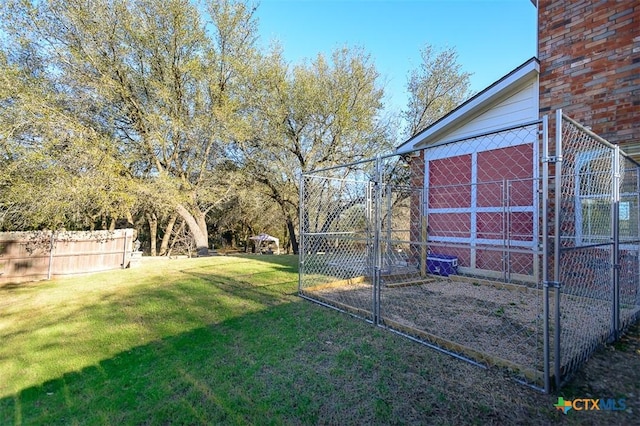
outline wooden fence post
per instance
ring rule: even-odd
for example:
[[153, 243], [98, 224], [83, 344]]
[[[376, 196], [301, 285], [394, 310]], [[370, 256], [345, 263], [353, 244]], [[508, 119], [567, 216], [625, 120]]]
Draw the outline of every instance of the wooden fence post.
[[52, 270], [54, 254], [55, 240], [55, 231], [51, 231], [50, 248], [49, 262], [48, 267], [47, 280], [50, 280], [52, 277]]
[[126, 259], [127, 255], [127, 245], [128, 231], [126, 228], [124, 231], [124, 236], [123, 256], [122, 269], [126, 269], [127, 265]]

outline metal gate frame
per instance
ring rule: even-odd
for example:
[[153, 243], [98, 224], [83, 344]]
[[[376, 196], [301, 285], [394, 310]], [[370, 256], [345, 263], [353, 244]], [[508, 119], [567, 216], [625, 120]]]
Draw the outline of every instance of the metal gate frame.
[[[610, 143], [566, 115], [560, 109], [555, 112], [555, 153], [550, 155], [549, 142], [546, 134], [543, 143], [543, 211], [550, 213], [543, 216], [543, 228], [551, 231], [543, 234], [544, 261], [545, 355], [545, 391], [549, 392], [551, 388], [550, 379], [554, 378], [555, 389], [559, 389], [600, 345], [618, 340], [629, 325], [638, 320], [640, 313], [640, 296], [636, 296], [635, 304], [625, 309], [625, 321], [621, 321], [621, 285], [637, 294], [640, 290], [640, 267], [639, 263], [640, 229], [640, 165], [627, 156], [618, 146]], [[580, 349], [571, 344], [571, 331], [562, 325], [562, 308], [567, 299], [578, 294], [575, 288], [570, 288], [572, 275], [580, 274], [580, 269], [569, 259], [581, 250], [609, 250], [609, 260], [602, 266], [609, 270], [610, 292], [607, 296], [594, 289], [583, 289], [577, 297], [604, 301], [610, 310], [610, 324], [607, 330], [591, 336], [589, 341], [582, 340]], [[595, 163], [601, 168], [594, 179], [602, 181], [600, 193], [588, 194], [586, 198], [609, 205], [609, 219], [600, 224], [602, 235], [601, 241], [583, 243], [577, 236], [581, 233], [580, 208], [571, 198], [580, 199], [580, 180], [586, 175], [575, 163], [580, 154], [587, 157], [586, 163]], [[627, 185], [621, 178], [625, 172], [633, 177], [627, 195], [636, 223], [635, 235], [630, 233], [624, 241], [628, 251], [635, 252], [635, 259], [631, 259], [631, 268], [635, 270], [621, 281], [621, 251], [620, 218], [621, 188]], [[550, 336], [550, 314], [553, 318], [553, 375], [551, 375]], [[550, 312], [549, 288], [553, 290], [554, 311]], [[572, 200], [576, 211], [574, 217], [570, 214]], [[554, 167], [554, 177], [550, 175], [550, 165]], [[547, 196], [553, 191], [553, 203]], [[578, 222], [571, 225], [570, 220]]]

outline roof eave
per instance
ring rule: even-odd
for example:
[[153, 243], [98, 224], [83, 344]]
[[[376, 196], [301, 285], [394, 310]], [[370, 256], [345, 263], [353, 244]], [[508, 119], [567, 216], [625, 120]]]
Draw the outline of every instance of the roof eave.
[[425, 145], [442, 134], [462, 125], [472, 119], [479, 113], [488, 109], [489, 107], [520, 88], [529, 81], [531, 77], [539, 74], [539, 63], [536, 58], [532, 58], [515, 69], [477, 94], [428, 127], [423, 130], [397, 147], [396, 152], [400, 154], [409, 152], [423, 145]]

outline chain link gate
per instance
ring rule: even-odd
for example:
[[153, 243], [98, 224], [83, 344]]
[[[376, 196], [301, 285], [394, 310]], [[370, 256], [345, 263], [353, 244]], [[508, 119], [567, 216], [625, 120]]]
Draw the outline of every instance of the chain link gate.
[[[555, 154], [551, 156], [547, 117], [542, 120], [432, 146], [404, 155], [391, 155], [303, 174], [300, 189], [300, 296], [351, 314], [474, 364], [504, 367], [523, 383], [549, 392], [554, 380], [557, 387], [586, 359], [595, 347], [618, 333], [637, 318], [639, 300], [638, 237], [638, 167], [627, 159], [607, 153], [609, 162], [591, 148], [573, 148], [585, 142], [584, 137], [563, 135], [569, 122], [566, 116], [557, 121]], [[616, 174], [614, 158], [619, 158], [623, 172]], [[614, 188], [620, 188], [618, 203], [605, 200], [615, 199]], [[611, 150], [593, 134], [587, 137]], [[620, 228], [619, 239], [610, 233]]]
[[553, 244], [547, 251], [550, 274], [546, 283], [554, 292], [551, 327], [555, 334], [549, 346], [554, 352], [549, 358], [552, 363], [556, 387], [561, 387], [601, 344], [618, 339], [624, 329], [636, 321], [640, 313], [640, 274], [639, 257], [640, 235], [639, 209], [640, 193], [640, 166], [625, 155], [619, 147], [608, 142], [565, 115], [559, 109], [556, 113], [555, 155], [547, 157], [555, 171], [549, 186], [554, 198], [549, 213], [554, 220], [548, 231]]
[[[327, 169], [312, 175], [304, 175], [301, 180], [300, 191], [301, 228], [300, 239], [300, 294], [317, 302], [327, 304], [334, 308], [353, 313], [372, 322], [374, 309], [373, 286], [376, 233], [374, 222], [375, 209], [373, 205], [375, 160]], [[367, 289], [356, 295], [348, 291], [335, 292], [335, 289], [352, 288]], [[325, 298], [324, 294], [332, 294]]]

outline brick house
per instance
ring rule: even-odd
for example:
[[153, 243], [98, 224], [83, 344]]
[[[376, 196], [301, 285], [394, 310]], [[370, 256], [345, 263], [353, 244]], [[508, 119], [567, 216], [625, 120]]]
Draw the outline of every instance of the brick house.
[[540, 62], [539, 91], [540, 114], [546, 114], [560, 108], [567, 114], [610, 142], [617, 144], [629, 155], [640, 162], [640, 3], [634, 0], [620, 1], [611, 0], [599, 1], [560, 1], [540, 0], [538, 6], [538, 58]]

